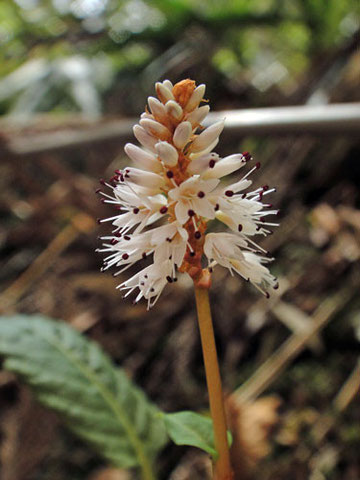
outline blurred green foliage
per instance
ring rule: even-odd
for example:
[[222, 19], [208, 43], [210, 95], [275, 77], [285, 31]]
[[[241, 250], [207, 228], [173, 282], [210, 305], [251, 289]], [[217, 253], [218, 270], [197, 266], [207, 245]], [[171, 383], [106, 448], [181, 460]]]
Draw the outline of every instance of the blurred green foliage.
[[[360, 3], [356, 0], [255, 0], [251, 2], [244, 0], [152, 0], [0, 0], [0, 104], [0, 113], [31, 113], [35, 111], [80, 111], [96, 115], [102, 111], [111, 112], [136, 113], [139, 107], [134, 92], [140, 88], [146, 93], [154, 81], [167, 76], [174, 80], [191, 74], [199, 81], [215, 85], [220, 81], [237, 90], [249, 84], [261, 93], [276, 85], [286, 91], [294, 87], [312, 60], [350, 37], [359, 27]], [[115, 101], [119, 94], [125, 96], [122, 102]]]

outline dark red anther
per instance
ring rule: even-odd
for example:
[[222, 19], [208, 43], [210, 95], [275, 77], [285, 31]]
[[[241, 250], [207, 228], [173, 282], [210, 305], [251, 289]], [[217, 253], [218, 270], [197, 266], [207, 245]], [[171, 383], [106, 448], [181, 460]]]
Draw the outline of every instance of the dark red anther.
[[105, 180], [101, 178], [99, 181], [100, 184], [105, 185], [106, 185], [106, 184]]
[[219, 204], [216, 204], [214, 208], [215, 211], [218, 211], [219, 209]]
[[121, 170], [117, 169], [116, 169], [114, 173], [117, 175], [122, 175], [122, 174]]
[[205, 193], [203, 191], [199, 191], [197, 195], [199, 198], [204, 198], [205, 197]]
[[113, 238], [113, 240], [112, 238], [110, 243], [113, 245], [117, 244], [119, 240]]
[[230, 190], [226, 190], [228, 191], [225, 191], [225, 195], [228, 197], [232, 197], [234, 194], [234, 192]]
[[241, 196], [242, 199], [245, 199], [247, 195], [246, 193], [243, 193]]
[[265, 185], [262, 187], [263, 191], [267, 191], [269, 188], [269, 186], [267, 185]]
[[279, 283], [277, 282], [273, 287], [274, 290], [277, 290], [279, 287]]
[[167, 213], [168, 209], [166, 206], [164, 206], [160, 208], [160, 213], [163, 214]]
[[195, 216], [195, 212], [191, 209], [188, 210], [188, 215], [191, 217]]
[[261, 163], [259, 162], [258, 161], [255, 165], [255, 168], [258, 169], [261, 167]]
[[131, 240], [131, 237], [127, 235], [124, 235], [123, 239], [124, 237], [124, 240], [128, 241]]
[[101, 188], [97, 188], [95, 191], [96, 194], [99, 194], [101, 192]]
[[102, 219], [99, 218], [96, 220], [98, 224], [101, 224], [102, 223]]
[[189, 255], [192, 257], [196, 256], [195, 255], [195, 251], [190, 251]]
[[168, 283], [172, 283], [173, 281], [173, 279], [169, 276], [167, 276], [166, 279]]
[[252, 158], [251, 154], [247, 151], [243, 152], [242, 154], [247, 162], [251, 160], [252, 160]]
[[243, 227], [240, 223], [238, 226], [238, 230], [240, 233], [243, 229]]
[[166, 240], [169, 244], [170, 243], [172, 242], [172, 239], [169, 237], [167, 237]]
[[100, 199], [101, 203], [104, 203], [102, 204], [106, 203], [106, 199], [105, 198], [102, 198]]
[[140, 210], [139, 211], [139, 207], [138, 209], [137, 207], [133, 209], [133, 213], [136, 214], [138, 214]]
[[276, 214], [277, 217], [281, 216], [280, 215], [280, 210], [278, 210]]
[[170, 179], [173, 178], [174, 175], [172, 171], [171, 172], [170, 170], [166, 172], [166, 176]]
[[198, 231], [196, 231], [194, 235], [195, 239], [200, 239], [201, 237], [201, 233]]
[[217, 162], [213, 159], [211, 159], [209, 163], [209, 167], [211, 168], [215, 168], [214, 167], [216, 163]]
[[125, 252], [122, 256], [122, 259], [127, 260], [129, 257], [130, 256], [126, 253]]
[[270, 298], [270, 294], [267, 292], [265, 292], [265, 295], [268, 300]]

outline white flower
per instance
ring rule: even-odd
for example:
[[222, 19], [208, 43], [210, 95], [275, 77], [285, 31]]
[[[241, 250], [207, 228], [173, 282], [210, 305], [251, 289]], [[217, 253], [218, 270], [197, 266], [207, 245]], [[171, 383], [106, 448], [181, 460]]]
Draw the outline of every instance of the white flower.
[[210, 268], [218, 264], [229, 269], [232, 275], [234, 271], [239, 274], [247, 281], [249, 281], [265, 295], [268, 296], [267, 287], [277, 288], [277, 282], [276, 278], [272, 276], [267, 268], [262, 265], [270, 261], [270, 259], [254, 253], [254, 249], [249, 246], [246, 240], [232, 233], [210, 233], [206, 235], [204, 247], [204, 252], [208, 259]]
[[[270, 261], [265, 252], [251, 237], [257, 234], [267, 235], [277, 223], [269, 222], [266, 217], [278, 213], [270, 205], [262, 202], [262, 198], [275, 190], [265, 186], [247, 192], [252, 183], [247, 177], [261, 165], [256, 165], [240, 178], [225, 184], [220, 182], [220, 178], [242, 169], [252, 159], [248, 152], [235, 154], [222, 158], [212, 150], [217, 143], [224, 126], [223, 120], [197, 132], [209, 110], [207, 105], [199, 106], [205, 93], [205, 85], [195, 86], [195, 82], [187, 79], [174, 85], [168, 80], [155, 84], [158, 98], [148, 97], [148, 109], [141, 115], [140, 124], [134, 126], [134, 133], [141, 146], [126, 143], [125, 151], [136, 166], [116, 171], [109, 183], [102, 182], [112, 190], [111, 194], [101, 192], [103, 202], [111, 204], [118, 210], [117, 214], [99, 222], [111, 222], [114, 228], [111, 235], [102, 237], [103, 245], [98, 251], [106, 253], [103, 270], [116, 267], [115, 275], [119, 275], [139, 262], [152, 262], [144, 265], [140, 271], [121, 283], [118, 288], [125, 291], [127, 296], [137, 289], [136, 303], [143, 297], [148, 301], [148, 309], [155, 304], [166, 284], [176, 280], [177, 271], [190, 273], [195, 282], [202, 275], [202, 256], [207, 257], [209, 268], [219, 265], [229, 269], [231, 275], [235, 272], [252, 283], [263, 293], [268, 296], [267, 287], [277, 288], [276, 280], [264, 265]], [[208, 222], [215, 219], [219, 220], [231, 229], [232, 233], [207, 233]]]

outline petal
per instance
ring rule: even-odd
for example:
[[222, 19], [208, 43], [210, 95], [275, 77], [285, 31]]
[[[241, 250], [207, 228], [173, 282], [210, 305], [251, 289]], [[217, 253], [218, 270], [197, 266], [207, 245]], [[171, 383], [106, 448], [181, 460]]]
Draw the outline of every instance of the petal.
[[246, 164], [246, 160], [242, 154], [235, 154], [218, 160], [212, 168], [209, 167], [207, 171], [203, 174], [203, 178], [207, 179], [210, 178], [219, 178], [227, 175], [239, 169]]
[[185, 201], [180, 201], [182, 200], [178, 201], [175, 207], [175, 214], [177, 219], [182, 226], [188, 219], [189, 218], [188, 211], [190, 208], [189, 202]]

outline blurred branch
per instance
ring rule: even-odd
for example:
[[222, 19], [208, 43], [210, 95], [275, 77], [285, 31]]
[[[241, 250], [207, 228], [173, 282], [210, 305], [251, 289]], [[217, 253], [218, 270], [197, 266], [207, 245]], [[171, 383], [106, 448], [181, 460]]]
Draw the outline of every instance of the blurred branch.
[[315, 312], [312, 318], [312, 326], [302, 333], [294, 334], [287, 340], [273, 353], [271, 357], [260, 366], [249, 380], [244, 383], [237, 391], [238, 396], [244, 401], [248, 401], [253, 400], [263, 393], [266, 388], [277, 378], [286, 367], [303, 349], [316, 334], [321, 331], [334, 315], [343, 308], [350, 299], [354, 292], [353, 288], [346, 287], [337, 294], [323, 301]]
[[5, 312], [12, 308], [14, 305], [25, 293], [46, 271], [69, 245], [82, 233], [86, 234], [93, 230], [95, 223], [93, 219], [84, 213], [78, 213], [72, 218], [70, 223], [60, 231], [57, 235], [49, 244], [46, 248], [33, 262], [0, 296], [0, 310]]
[[[253, 109], [233, 110], [210, 113], [203, 125], [207, 126], [220, 119], [225, 118], [225, 131], [238, 135], [303, 134], [346, 134], [357, 135], [360, 128], [360, 103], [349, 103], [318, 106], [299, 106]], [[58, 123], [56, 129], [36, 134], [36, 128], [40, 118], [36, 116], [34, 121], [27, 123], [23, 130], [12, 121], [4, 119], [0, 123], [0, 135], [5, 151], [17, 155], [38, 153], [42, 152], [83, 146], [106, 141], [115, 141], [122, 143], [132, 138], [131, 127], [138, 121], [134, 119], [121, 119], [93, 121], [88, 122], [79, 116], [76, 128], [67, 126], [66, 119], [63, 124]], [[54, 116], [40, 116], [41, 124], [46, 124], [47, 128]], [[76, 117], [72, 116], [68, 118], [69, 123], [73, 124]]]

